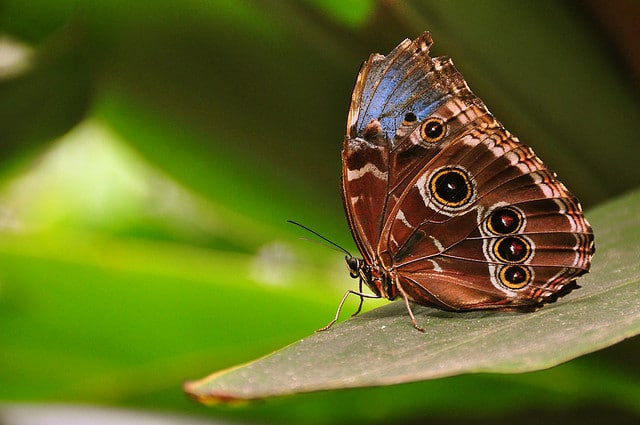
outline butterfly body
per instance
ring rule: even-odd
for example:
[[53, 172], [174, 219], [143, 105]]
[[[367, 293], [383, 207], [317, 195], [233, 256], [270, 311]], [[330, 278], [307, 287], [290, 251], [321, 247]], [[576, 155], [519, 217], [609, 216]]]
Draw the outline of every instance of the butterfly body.
[[530, 309], [553, 300], [575, 286], [575, 278], [587, 272], [594, 249], [592, 230], [582, 213], [579, 202], [529, 148], [512, 135], [494, 118], [480, 99], [473, 94], [449, 58], [429, 58], [430, 35], [425, 33], [414, 41], [405, 40], [388, 55], [372, 55], [359, 72], [351, 100], [342, 154], [342, 191], [347, 218], [362, 259], [346, 259], [351, 275], [365, 284], [379, 297], [404, 299], [414, 324], [418, 329], [408, 301], [455, 311], [494, 308]]

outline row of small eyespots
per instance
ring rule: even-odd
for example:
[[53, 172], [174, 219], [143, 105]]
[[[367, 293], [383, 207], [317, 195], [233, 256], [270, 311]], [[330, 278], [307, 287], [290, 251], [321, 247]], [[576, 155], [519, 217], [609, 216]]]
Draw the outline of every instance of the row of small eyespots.
[[486, 223], [487, 230], [493, 234], [501, 236], [492, 246], [493, 254], [498, 260], [511, 264], [501, 266], [498, 270], [497, 275], [499, 282], [510, 289], [520, 289], [524, 287], [532, 281], [532, 274], [530, 269], [517, 263], [521, 263], [527, 260], [532, 254], [532, 250], [530, 242], [526, 238], [514, 234], [523, 228], [524, 222], [523, 213], [514, 207], [506, 206], [494, 210], [490, 215]]

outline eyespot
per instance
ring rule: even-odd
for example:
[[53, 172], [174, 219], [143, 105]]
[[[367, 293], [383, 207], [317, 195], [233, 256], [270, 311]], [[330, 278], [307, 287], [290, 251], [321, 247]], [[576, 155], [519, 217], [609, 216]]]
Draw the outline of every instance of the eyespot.
[[531, 251], [531, 245], [528, 240], [521, 236], [506, 236], [508, 237], [503, 237], [497, 240], [493, 247], [493, 251], [496, 258], [501, 261], [509, 263], [521, 263], [525, 261], [530, 257]]
[[499, 281], [505, 286], [511, 289], [520, 289], [524, 287], [529, 284], [532, 280], [532, 276], [531, 272], [528, 268], [518, 265], [509, 265], [501, 268], [498, 273]]
[[445, 136], [446, 132], [446, 127], [444, 121], [438, 118], [430, 118], [421, 124], [420, 129], [420, 133], [423, 140], [429, 143], [435, 143], [441, 140]]
[[405, 115], [402, 125], [410, 125], [417, 121], [417, 118], [415, 114], [411, 112], [410, 112]]
[[491, 213], [487, 221], [487, 228], [491, 233], [499, 235], [506, 235], [515, 233], [523, 226], [523, 216], [520, 211], [512, 207], [503, 207], [495, 210]]
[[430, 190], [435, 200], [444, 206], [455, 208], [463, 206], [467, 204], [473, 195], [473, 189], [466, 171], [459, 168], [444, 168], [434, 174], [430, 181]]

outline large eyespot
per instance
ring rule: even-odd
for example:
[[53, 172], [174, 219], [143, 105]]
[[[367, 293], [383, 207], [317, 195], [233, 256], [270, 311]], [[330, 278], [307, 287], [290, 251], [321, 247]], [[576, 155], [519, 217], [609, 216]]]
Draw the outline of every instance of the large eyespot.
[[528, 268], [518, 265], [509, 265], [501, 268], [498, 273], [500, 283], [511, 289], [520, 289], [529, 284], [532, 280], [532, 276], [531, 272]]
[[443, 168], [434, 174], [430, 181], [429, 187], [432, 194], [436, 201], [444, 206], [455, 208], [463, 206], [467, 204], [473, 195], [473, 188], [468, 175], [464, 169], [451, 167], [449, 168]]
[[446, 132], [446, 127], [444, 121], [438, 118], [430, 118], [421, 124], [420, 129], [420, 133], [423, 140], [429, 143], [434, 143], [439, 141], [445, 136]]
[[508, 235], [516, 232], [523, 226], [523, 216], [520, 211], [512, 207], [503, 207], [495, 210], [491, 213], [487, 221], [487, 228], [491, 233], [499, 235]]
[[494, 255], [498, 260], [509, 263], [521, 263], [528, 259], [531, 253], [531, 245], [528, 240], [521, 236], [509, 236], [498, 239], [493, 248]]

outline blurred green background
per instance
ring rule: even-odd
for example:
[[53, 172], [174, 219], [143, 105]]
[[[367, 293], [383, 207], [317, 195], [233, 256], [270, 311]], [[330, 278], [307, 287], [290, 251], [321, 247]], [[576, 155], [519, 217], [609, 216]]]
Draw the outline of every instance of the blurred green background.
[[[169, 417], [180, 414], [233, 423], [477, 423], [538, 423], [596, 423], [601, 418], [634, 424], [640, 414], [640, 401], [624, 399], [626, 387], [640, 385], [638, 337], [548, 371], [527, 374], [463, 376], [400, 386], [303, 395], [234, 408], [197, 406], [182, 394], [181, 382], [261, 356], [307, 335], [333, 317], [339, 296], [352, 285], [340, 254], [298, 238], [305, 235], [285, 221], [295, 219], [355, 251], [344, 217], [339, 188], [341, 147], [349, 95], [359, 66], [372, 52], [387, 53], [402, 40], [430, 30], [435, 41], [433, 54], [451, 56], [475, 92], [510, 130], [535, 150], [589, 208], [639, 187], [640, 82], [640, 4], [632, 0], [607, 2], [509, 1], [238, 1], [3, 0], [0, 4], [0, 399], [7, 403], [64, 403], [138, 409]], [[13, 423], [6, 406], [0, 405], [0, 421]]]

